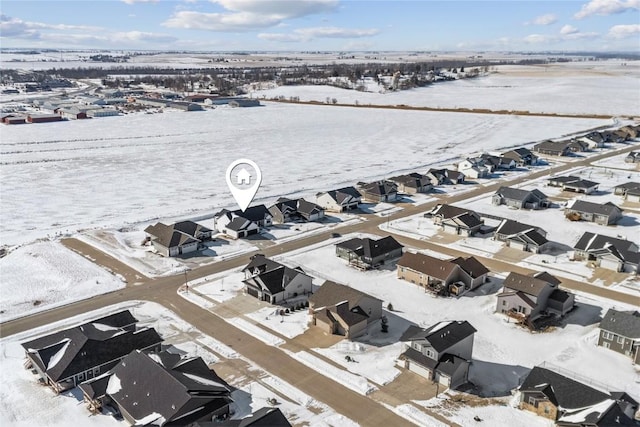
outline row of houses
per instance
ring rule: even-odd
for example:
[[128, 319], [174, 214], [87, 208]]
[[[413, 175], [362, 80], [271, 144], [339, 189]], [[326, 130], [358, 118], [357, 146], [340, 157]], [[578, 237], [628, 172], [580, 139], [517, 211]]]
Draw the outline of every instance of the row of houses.
[[232, 388], [221, 378], [199, 357], [190, 357], [171, 352], [155, 329], [138, 326], [138, 321], [129, 310], [123, 310], [85, 323], [78, 326], [56, 332], [22, 343], [25, 353], [25, 367], [37, 376], [39, 382], [49, 386], [57, 393], [76, 387], [81, 391], [84, 402], [93, 415], [104, 409], [120, 414], [129, 425], [144, 426], [173, 426], [214, 425], [223, 427], [258, 426], [290, 427], [291, 425], [279, 410], [272, 408], [263, 408], [244, 420], [229, 420]]
[[640, 125], [627, 125], [615, 130], [593, 131], [585, 135], [567, 140], [555, 141], [547, 140], [534, 145], [533, 150], [538, 153], [546, 155], [557, 156], [567, 156], [572, 153], [585, 152], [605, 147], [609, 143], [623, 143], [629, 140], [637, 138], [640, 133]]

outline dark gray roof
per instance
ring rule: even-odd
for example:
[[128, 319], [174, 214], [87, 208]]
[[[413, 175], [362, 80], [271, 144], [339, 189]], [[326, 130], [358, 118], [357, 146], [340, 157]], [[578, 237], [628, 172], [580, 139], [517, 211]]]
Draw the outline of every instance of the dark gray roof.
[[198, 234], [202, 233], [211, 232], [212, 230], [199, 224], [189, 220], [178, 222], [173, 225], [174, 229], [181, 232], [189, 235], [196, 238]]
[[[137, 420], [145, 419], [147, 424], [152, 424], [154, 420], [159, 425], [175, 422], [186, 425], [223, 407], [231, 401], [229, 386], [212, 371], [201, 358], [181, 359], [178, 355], [166, 353], [148, 355], [139, 351], [133, 351], [116, 366], [112, 370], [107, 393], [116, 404], [132, 417]], [[152, 414], [159, 414], [155, 419], [147, 419]]]
[[238, 216], [234, 218], [226, 225], [227, 230], [228, 229], [234, 231], [240, 231], [248, 228], [252, 223], [252, 221], [244, 217]]
[[495, 193], [506, 199], [523, 201], [532, 199], [537, 200], [546, 200], [547, 196], [543, 193], [537, 189], [531, 190], [526, 190], [515, 188], [502, 186]]
[[580, 179], [578, 180], [565, 183], [565, 187], [567, 188], [584, 189], [588, 189], [599, 185], [599, 183], [593, 181]]
[[575, 200], [573, 204], [567, 207], [567, 209], [578, 212], [582, 212], [601, 215], [605, 215], [609, 216], [619, 214], [622, 210], [613, 203], [609, 202], [602, 204], [595, 203], [582, 200]]
[[516, 221], [508, 219], [503, 219], [496, 229], [495, 233], [507, 235], [513, 235], [528, 232], [526, 231], [539, 229], [539, 227], [534, 226]]
[[544, 236], [534, 229], [532, 229], [523, 233], [515, 235], [509, 237], [509, 240], [514, 241], [519, 241], [537, 245], [537, 246], [541, 246], [549, 242]]
[[390, 180], [398, 184], [413, 188], [418, 188], [426, 186], [431, 185], [431, 182], [429, 178], [421, 174], [417, 173], [409, 173], [411, 174], [402, 175], [390, 178]]
[[441, 357], [440, 357], [438, 365], [436, 367], [436, 371], [443, 373], [451, 377], [458, 370], [461, 365], [468, 364], [469, 362], [462, 358], [452, 354], [446, 353]]
[[268, 407], [264, 407], [259, 409], [252, 414], [240, 420], [233, 419], [229, 419], [222, 421], [199, 421], [192, 425], [194, 427], [291, 427], [290, 423], [282, 413], [279, 408]]
[[569, 299], [571, 295], [571, 294], [563, 290], [559, 289], [555, 289], [549, 296], [549, 299], [557, 301], [563, 303]]
[[539, 143], [534, 146], [534, 150], [539, 151], [549, 151], [554, 152], [561, 153], [567, 150], [569, 146], [569, 143], [565, 141], [553, 142], [555, 141], [544, 141]]
[[600, 323], [600, 329], [611, 332], [632, 339], [640, 339], [640, 313], [637, 311], [618, 311], [614, 309], [609, 309]]
[[605, 250], [623, 261], [634, 264], [640, 263], [640, 252], [637, 252], [637, 246], [634, 242], [612, 237], [589, 232], [585, 232], [579, 240], [574, 246], [574, 249], [587, 252], [596, 252]]
[[470, 213], [473, 215], [477, 216], [477, 214], [469, 209], [457, 207], [457, 206], [445, 204], [440, 204], [434, 207], [430, 213], [433, 216], [439, 216], [443, 218], [451, 218], [466, 214], [466, 213]]
[[401, 359], [407, 358], [429, 369], [435, 369], [438, 363], [438, 361], [423, 354], [419, 351], [416, 350], [409, 346], [400, 356]]
[[147, 348], [161, 343], [162, 339], [153, 328], [144, 328], [135, 330], [133, 326], [137, 322], [128, 310], [119, 313], [92, 321], [79, 326], [54, 333], [22, 344], [33, 361], [54, 381], [60, 381], [90, 369], [122, 358], [133, 350]]
[[360, 257], [365, 257], [373, 259], [377, 257], [394, 251], [404, 247], [391, 236], [387, 236], [376, 240], [368, 238], [355, 238], [335, 244], [337, 246], [353, 252]]
[[329, 191], [326, 193], [338, 203], [340, 204], [348, 198], [354, 198], [358, 199], [362, 197], [362, 194], [358, 190], [351, 186], [345, 187], [338, 189]]
[[371, 183], [360, 183], [359, 186], [361, 191], [370, 194], [382, 196], [397, 193], [397, 185], [393, 182], [385, 180], [380, 181], [376, 181]]
[[548, 179], [548, 181], [558, 183], [565, 184], [574, 182], [582, 180], [580, 179], [582, 178], [575, 176], [556, 176], [558, 177], [553, 177]]
[[269, 208], [270, 210], [275, 208], [281, 212], [287, 211], [291, 214], [295, 214], [297, 213], [302, 214], [308, 216], [325, 210], [323, 208], [315, 204], [316, 203], [309, 202], [302, 198], [298, 199], [294, 199], [280, 198], [274, 205]]
[[377, 298], [351, 287], [336, 283], [332, 281], [325, 281], [323, 285], [312, 295], [309, 298], [310, 304], [316, 308], [333, 306], [344, 301], [349, 301], [350, 308], [356, 306], [360, 300], [364, 297], [377, 300]]
[[264, 204], [261, 204], [249, 207], [243, 212], [241, 210], [236, 210], [232, 213], [238, 216], [238, 217], [242, 217], [254, 222], [264, 221], [266, 218], [271, 216], [267, 208]]
[[348, 326], [352, 326], [362, 322], [369, 318], [368, 314], [358, 305], [351, 307], [348, 301], [345, 301], [334, 306], [327, 309], [327, 310], [332, 317], [339, 316]]
[[533, 156], [532, 152], [529, 149], [522, 147], [512, 150], [508, 151], [502, 154], [502, 156], [510, 158], [519, 159], [523, 159], [527, 157], [531, 157]]
[[419, 328], [415, 326], [410, 326], [403, 334], [399, 341], [407, 342], [423, 340], [428, 341], [433, 348], [439, 353], [449, 348], [478, 331], [467, 321], [444, 321], [436, 324], [427, 329]]
[[242, 270], [243, 272], [247, 271], [256, 272], [263, 272], [275, 269], [284, 266], [284, 265], [278, 262], [274, 261], [267, 257], [263, 254], [255, 254], [250, 257], [250, 261]]
[[529, 275], [525, 275], [515, 272], [511, 272], [503, 282], [503, 287], [528, 294], [536, 297], [547, 287], [552, 284], [542, 278], [536, 277]]
[[244, 283], [250, 286], [266, 289], [273, 295], [283, 291], [288, 284], [299, 274], [304, 274], [301, 270], [293, 269], [283, 265], [278, 266], [280, 267], [265, 271], [245, 280]]
[[[210, 230], [190, 221], [184, 221], [173, 225], [168, 225], [161, 223], [148, 226], [144, 231], [152, 236], [153, 241], [167, 248], [177, 247], [188, 244], [201, 241], [194, 237], [197, 229]], [[190, 232], [182, 231], [186, 230]]]
[[521, 392], [541, 392], [546, 395], [552, 403], [565, 409], [571, 409], [586, 408], [611, 398], [611, 396], [605, 393], [595, 389], [545, 368], [535, 366], [531, 371], [519, 388]]
[[614, 187], [615, 188], [619, 188], [627, 190], [632, 189], [640, 189], [640, 183], [638, 182], [625, 182], [627, 183], [620, 184]]

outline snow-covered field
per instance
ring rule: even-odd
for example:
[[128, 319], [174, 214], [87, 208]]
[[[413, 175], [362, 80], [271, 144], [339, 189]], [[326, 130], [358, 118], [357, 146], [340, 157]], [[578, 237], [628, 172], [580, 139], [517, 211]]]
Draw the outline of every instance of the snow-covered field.
[[[640, 104], [630, 102], [640, 89], [640, 61], [630, 61], [627, 68], [616, 61], [601, 63], [591, 63], [593, 68], [599, 68], [602, 72], [584, 73], [588, 66], [583, 64], [582, 70], [572, 65], [562, 65], [526, 67], [497, 67], [498, 71], [483, 77], [436, 84], [408, 91], [378, 93], [383, 89], [363, 92], [326, 86], [284, 86], [256, 92], [256, 96], [270, 99], [281, 96], [285, 98], [298, 97], [302, 101], [312, 101], [325, 102], [328, 97], [344, 104], [405, 105], [417, 107], [450, 108], [469, 108], [547, 113], [578, 114], [595, 114], [637, 116], [640, 112]], [[607, 93], [609, 102], [601, 102], [602, 93]]]
[[110, 292], [124, 287], [124, 281], [78, 254], [68, 249], [58, 242], [42, 241], [22, 246], [0, 259], [1, 294], [0, 303], [0, 321], [5, 321], [87, 298], [98, 294]]
[[[67, 328], [106, 314], [127, 308], [140, 320], [140, 324], [155, 328], [166, 341], [190, 356], [200, 356], [216, 370], [215, 364], [223, 358], [239, 358], [238, 353], [211, 337], [205, 335], [167, 310], [153, 303], [132, 302], [109, 307], [29, 331], [0, 340], [0, 375], [3, 385], [0, 389], [0, 426], [20, 427], [35, 426], [46, 427], [76, 425], [103, 427], [129, 425], [124, 421], [119, 421], [108, 415], [91, 415], [82, 401], [82, 395], [77, 388], [56, 396], [50, 388], [39, 385], [33, 375], [23, 367], [24, 353], [20, 343], [55, 330]], [[268, 406], [267, 398], [277, 397], [278, 407], [294, 423], [318, 426], [358, 426], [354, 422], [277, 377], [273, 376], [247, 361], [249, 368], [245, 375], [225, 379], [229, 384], [238, 388], [232, 395], [234, 402], [232, 406], [235, 412], [234, 418], [241, 418], [262, 407]]]
[[227, 189], [224, 175], [227, 165], [236, 158], [249, 157], [261, 167], [263, 178], [255, 203], [270, 202], [281, 196], [311, 196], [319, 191], [408, 171], [419, 170], [466, 155], [471, 151], [492, 150], [536, 141], [612, 123], [608, 120], [551, 118], [365, 109], [338, 107], [267, 104], [259, 108], [221, 108], [200, 112], [167, 112], [153, 115], [139, 114], [97, 119], [19, 126], [0, 127], [3, 181], [2, 225], [0, 237], [4, 245], [15, 245], [50, 235], [104, 227], [118, 228], [141, 222], [209, 215], [223, 207], [236, 207]]

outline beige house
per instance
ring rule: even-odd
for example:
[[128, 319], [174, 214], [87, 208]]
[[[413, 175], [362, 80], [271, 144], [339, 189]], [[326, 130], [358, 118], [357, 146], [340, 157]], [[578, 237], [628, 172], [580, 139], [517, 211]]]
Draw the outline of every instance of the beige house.
[[370, 295], [347, 286], [330, 281], [326, 281], [309, 299], [309, 313], [312, 317], [311, 324], [330, 334], [341, 335], [351, 339], [364, 334], [369, 324], [380, 319], [382, 315], [382, 301]]

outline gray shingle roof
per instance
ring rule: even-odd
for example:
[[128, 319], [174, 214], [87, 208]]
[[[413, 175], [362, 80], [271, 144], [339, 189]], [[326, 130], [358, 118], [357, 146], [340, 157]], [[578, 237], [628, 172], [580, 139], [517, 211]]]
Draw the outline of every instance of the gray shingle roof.
[[600, 329], [614, 333], [632, 339], [640, 339], [640, 313], [637, 311], [618, 311], [614, 309], [609, 309], [600, 323]]
[[456, 264], [450, 261], [443, 260], [426, 255], [417, 253], [405, 252], [396, 265], [403, 267], [428, 275], [428, 276], [444, 280], [450, 277], [459, 266]]
[[575, 200], [573, 204], [567, 206], [567, 209], [574, 211], [608, 216], [615, 215], [619, 214], [622, 210], [613, 203], [609, 202], [602, 204], [595, 203], [582, 200]]
[[523, 201], [532, 199], [537, 200], [546, 200], [547, 196], [543, 193], [537, 189], [531, 190], [526, 190], [515, 188], [502, 186], [495, 193], [506, 199]]
[[336, 283], [332, 281], [325, 281], [323, 285], [312, 295], [309, 298], [309, 303], [316, 308], [333, 306], [343, 301], [349, 301], [349, 306], [355, 306], [364, 296], [373, 299], [377, 299], [377, 298], [351, 287]]
[[522, 292], [536, 297], [546, 288], [552, 284], [541, 278], [522, 274], [514, 272], [511, 272], [503, 282], [503, 287]]
[[495, 233], [500, 234], [508, 235], [512, 235], [526, 232], [530, 230], [535, 230], [540, 228], [538, 227], [516, 221], [508, 219], [503, 219], [496, 229]]
[[443, 321], [431, 326], [427, 329], [420, 328], [415, 326], [410, 326], [403, 334], [399, 341], [407, 342], [425, 340], [439, 353], [444, 351], [478, 331], [467, 321]]
[[387, 236], [376, 240], [368, 238], [355, 238], [335, 244], [337, 246], [353, 252], [360, 257], [365, 257], [373, 259], [377, 257], [394, 251], [404, 247], [391, 236]]
[[541, 392], [547, 396], [552, 403], [566, 409], [572, 409], [585, 408], [611, 398], [611, 396], [605, 393], [595, 389], [545, 368], [535, 366], [530, 372], [527, 377], [519, 388], [521, 392], [530, 391], [536, 391]]

